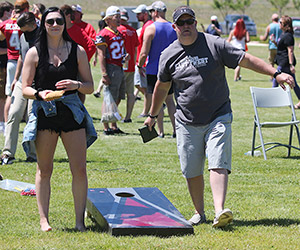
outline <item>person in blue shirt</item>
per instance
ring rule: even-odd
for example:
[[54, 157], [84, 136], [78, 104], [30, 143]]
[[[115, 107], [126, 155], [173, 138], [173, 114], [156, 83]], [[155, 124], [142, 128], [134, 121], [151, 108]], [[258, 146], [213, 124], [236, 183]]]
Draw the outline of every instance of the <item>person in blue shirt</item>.
[[222, 30], [221, 26], [218, 22], [218, 20], [217, 16], [213, 15], [212, 17], [211, 15], [211, 23], [208, 27], [205, 32], [216, 36], [221, 36], [222, 32]]
[[278, 14], [274, 13], [272, 16], [272, 21], [267, 27], [263, 36], [260, 36], [260, 40], [265, 41], [268, 39], [269, 39], [269, 47], [268, 45], [269, 51], [269, 62], [274, 68], [276, 53], [277, 55], [277, 47], [276, 43], [277, 43], [282, 31], [280, 28], [279, 22], [279, 18]]

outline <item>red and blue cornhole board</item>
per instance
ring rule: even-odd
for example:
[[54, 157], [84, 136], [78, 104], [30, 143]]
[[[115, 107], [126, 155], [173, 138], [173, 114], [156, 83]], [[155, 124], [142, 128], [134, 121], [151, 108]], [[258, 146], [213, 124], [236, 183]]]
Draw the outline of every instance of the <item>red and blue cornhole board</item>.
[[88, 188], [87, 209], [88, 216], [94, 218], [101, 227], [103, 229], [116, 236], [123, 235], [152, 235], [167, 236], [176, 235], [193, 234], [193, 228], [185, 219], [181, 214], [167, 198], [163, 194], [158, 188]]

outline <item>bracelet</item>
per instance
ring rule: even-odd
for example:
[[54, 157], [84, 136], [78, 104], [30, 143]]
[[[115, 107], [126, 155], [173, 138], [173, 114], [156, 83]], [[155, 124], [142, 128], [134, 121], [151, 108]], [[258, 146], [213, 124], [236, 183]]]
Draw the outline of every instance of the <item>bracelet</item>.
[[137, 67], [140, 69], [144, 67], [141, 66], [137, 65]]
[[149, 114], [149, 116], [151, 119], [155, 119], [159, 116], [158, 115], [152, 116], [154, 115]]
[[81, 82], [77, 81], [77, 90], [81, 87], [80, 83]]
[[35, 91], [34, 95], [36, 99], [36, 100], [41, 101], [43, 101], [43, 98], [39, 96], [39, 92], [43, 90], [44, 89], [38, 88], [36, 92]]

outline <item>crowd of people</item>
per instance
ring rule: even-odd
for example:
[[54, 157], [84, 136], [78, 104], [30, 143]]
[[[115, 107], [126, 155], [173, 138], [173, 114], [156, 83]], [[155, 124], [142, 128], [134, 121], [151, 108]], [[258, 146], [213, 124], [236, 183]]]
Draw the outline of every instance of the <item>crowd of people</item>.
[[[295, 79], [295, 58], [293, 52], [294, 43], [291, 26], [291, 19], [285, 16], [280, 19], [280, 27], [282, 34], [270, 39], [278, 49], [275, 60], [278, 65], [277, 70], [269, 64], [245, 52], [249, 36], [243, 20], [239, 19], [227, 41], [220, 37], [222, 31], [216, 16], [211, 16], [211, 23], [205, 32], [198, 32], [195, 12], [189, 6], [182, 6], [175, 9], [172, 15], [172, 23], [166, 19], [167, 6], [161, 1], [155, 1], [149, 6], [142, 4], [132, 10], [143, 25], [138, 32], [128, 24], [129, 16], [127, 11], [116, 6], [111, 6], [107, 8], [96, 32], [92, 25], [82, 20], [83, 14], [81, 6], [77, 4], [46, 8], [43, 4], [34, 4], [31, 10], [27, 0], [17, 0], [14, 5], [8, 2], [0, 3], [0, 131], [5, 130], [5, 143], [1, 158], [1, 164], [12, 164], [15, 159], [18, 137], [19, 125], [25, 114], [27, 122], [23, 134], [23, 146], [28, 162], [37, 162], [36, 183], [37, 200], [40, 217], [40, 226], [43, 231], [50, 231], [49, 206], [51, 189], [50, 182], [53, 169], [53, 159], [58, 139], [60, 136], [68, 156], [72, 177], [72, 188], [76, 218], [75, 228], [80, 231], [85, 231], [84, 217], [88, 183], [86, 169], [86, 150], [98, 138], [92, 120], [84, 106], [86, 93], [99, 97], [102, 87], [105, 93], [110, 93], [117, 107], [122, 100], [127, 99], [124, 123], [131, 123], [136, 94], [135, 88], [144, 95], [144, 107], [139, 117], [145, 117], [145, 124], [151, 130], [157, 123], [159, 137], [164, 138], [163, 118], [166, 105], [173, 129], [172, 137], [177, 139], [177, 147], [182, 173], [185, 178], [196, 212], [189, 221], [192, 226], [206, 222], [204, 207], [204, 164], [207, 157], [215, 210], [214, 227], [224, 227], [234, 219], [231, 209], [224, 208], [228, 181], [228, 176], [231, 172], [231, 126], [232, 118], [228, 84], [225, 75], [225, 66], [236, 70], [235, 80], [240, 80], [240, 66], [271, 76], [274, 80], [274, 86], [288, 84], [293, 87], [300, 101], [300, 91]], [[98, 61], [102, 77], [96, 92], [89, 63], [93, 57], [95, 66]], [[124, 134], [115, 121], [103, 123], [105, 136]], [[300, 108], [300, 102], [295, 107]], [[175, 107], [174, 95], [177, 103]]]

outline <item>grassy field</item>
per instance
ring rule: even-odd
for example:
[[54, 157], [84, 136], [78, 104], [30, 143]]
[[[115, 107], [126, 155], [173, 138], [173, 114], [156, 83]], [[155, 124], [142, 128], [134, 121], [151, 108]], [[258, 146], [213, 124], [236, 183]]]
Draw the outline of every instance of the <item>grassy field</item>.
[[[188, 236], [163, 238], [151, 236], [131, 237], [114, 237], [102, 232], [90, 219], [85, 220], [89, 231], [82, 233], [72, 231], [75, 223], [71, 185], [71, 177], [66, 154], [60, 141], [55, 156], [50, 209], [50, 221], [54, 231], [48, 233], [40, 232], [36, 198], [24, 197], [17, 193], [0, 190], [0, 249], [158, 249], [299, 249], [300, 222], [299, 205], [300, 182], [299, 165], [300, 152], [293, 150], [291, 158], [286, 158], [286, 149], [278, 148], [268, 153], [269, 160], [264, 161], [262, 157], [253, 157], [243, 155], [251, 148], [253, 117], [253, 108], [249, 90], [249, 86], [271, 87], [269, 77], [261, 75], [242, 69], [242, 81], [233, 82], [233, 70], [228, 69], [227, 74], [231, 95], [234, 119], [233, 124], [233, 157], [232, 172], [230, 176], [226, 207], [231, 208], [234, 214], [234, 223], [223, 230], [212, 229], [211, 224], [214, 217], [212, 198], [207, 171], [205, 173], [205, 209], [208, 223], [195, 227], [195, 234]], [[100, 108], [102, 99], [97, 99], [92, 95], [87, 97], [86, 106], [94, 120], [99, 137], [87, 152], [87, 169], [90, 188], [139, 187], [158, 187], [187, 220], [193, 215], [193, 208], [184, 179], [181, 174], [176, 149], [176, 142], [171, 137], [172, 130], [168, 117], [165, 118], [165, 127], [166, 137], [162, 139], [158, 138], [144, 145], [136, 130], [143, 125], [143, 119], [136, 118], [142, 109], [142, 101], [137, 101], [133, 115], [133, 123], [119, 125], [127, 134], [123, 136], [103, 136], [100, 121]], [[25, 163], [25, 155], [19, 143], [15, 164], [0, 167], [0, 171], [4, 178], [34, 183], [35, 171], [35, 163]], [[267, 138], [276, 138], [287, 141], [287, 130], [279, 129], [266, 133]], [[249, 46], [249, 52], [262, 58], [267, 59], [267, 47]], [[96, 86], [100, 78], [99, 67], [92, 67], [95, 84]], [[125, 101], [120, 104], [121, 113], [125, 114]], [[21, 135], [24, 125], [22, 123], [19, 140], [21, 141]], [[0, 145], [3, 145], [3, 136], [0, 136]], [[278, 112], [278, 117], [285, 114]], [[296, 48], [296, 55], [300, 54]], [[297, 75], [300, 80], [299, 69]]]

